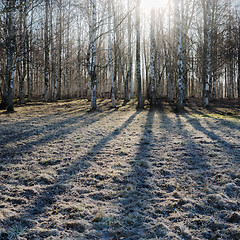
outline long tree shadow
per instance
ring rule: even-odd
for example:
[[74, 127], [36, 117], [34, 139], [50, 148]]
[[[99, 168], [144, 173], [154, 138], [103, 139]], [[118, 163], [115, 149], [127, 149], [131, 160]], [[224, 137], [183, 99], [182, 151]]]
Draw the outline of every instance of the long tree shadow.
[[[57, 196], [60, 195], [66, 191], [65, 184], [71, 179], [79, 172], [84, 169], [85, 171], [89, 167], [94, 158], [103, 147], [109, 142], [113, 139], [117, 137], [120, 133], [132, 123], [134, 119], [139, 113], [139, 111], [137, 111], [129, 117], [127, 121], [124, 122], [121, 126], [117, 128], [111, 133], [102, 139], [96, 144], [83, 156], [68, 166], [68, 169], [60, 174], [59, 175], [54, 184], [47, 186], [29, 206], [22, 209], [21, 213], [18, 217], [16, 221], [20, 223], [24, 226], [28, 228], [31, 224], [31, 220], [37, 220], [40, 216], [40, 215], [44, 213], [47, 208], [52, 206], [56, 201]], [[4, 220], [6, 226], [14, 224], [11, 217]]]
[[[183, 178], [186, 173], [189, 173], [198, 183], [200, 188], [204, 187], [208, 180], [209, 175], [209, 171], [211, 171], [211, 167], [204, 150], [201, 145], [198, 144], [194, 139], [199, 137], [192, 134], [195, 134], [190, 130], [186, 129], [181, 117], [186, 114], [175, 114], [176, 123], [169, 117], [164, 113], [160, 113], [160, 121], [162, 124], [164, 129], [168, 129], [168, 137], [166, 140], [165, 144], [170, 146], [169, 150], [173, 159], [172, 168], [176, 174], [175, 178]], [[190, 193], [194, 190], [190, 186], [185, 189]], [[171, 143], [171, 137], [176, 141]]]
[[207, 130], [200, 122], [200, 121], [195, 118], [190, 117], [190, 115], [184, 114], [183, 116], [187, 121], [195, 130], [200, 131], [205, 135], [211, 139], [211, 140], [216, 141], [218, 145], [222, 147], [228, 155], [232, 157], [236, 162], [239, 162], [240, 160], [240, 151], [233, 145], [228, 142], [222, 138], [212, 131], [211, 130]]
[[[127, 239], [138, 239], [146, 237], [150, 234], [149, 224], [146, 224], [148, 204], [151, 200], [153, 196], [151, 192], [152, 188], [151, 178], [152, 174], [150, 168], [150, 164], [151, 148], [153, 145], [153, 138], [152, 127], [155, 111], [150, 110], [147, 115], [147, 119], [143, 129], [142, 135], [140, 140], [138, 150], [136, 154], [135, 159], [130, 162], [131, 166], [131, 172], [127, 175], [124, 178], [120, 183], [120, 188], [123, 192], [123, 196], [120, 198], [119, 202], [121, 210], [121, 218], [125, 227], [126, 225], [125, 231], [121, 233], [121, 237], [125, 237]], [[128, 236], [129, 231], [133, 236]]]
[[[213, 118], [217, 120], [219, 123], [221, 125], [225, 127], [226, 126], [231, 129], [236, 130], [240, 131], [239, 130], [239, 126], [238, 124], [234, 124], [233, 121], [225, 119], [219, 118], [216, 117], [211, 114], [212, 113], [207, 114], [202, 111], [198, 110], [195, 108], [194, 108], [190, 105], [188, 105], [188, 108], [193, 112], [201, 116], [209, 118]], [[223, 114], [216, 111], [214, 112], [217, 114], [221, 115]], [[236, 120], [240, 118], [236, 117], [232, 118], [232, 119]], [[189, 111], [185, 109], [187, 113], [192, 114]]]
[[[39, 127], [32, 130], [20, 132], [14, 137], [9, 138], [2, 140], [1, 145], [0, 145], [3, 149], [0, 154], [0, 157], [4, 158], [5, 157], [10, 157], [27, 151], [29, 153], [36, 147], [47, 143], [55, 139], [59, 139], [73, 132], [78, 128], [93, 124], [98, 121], [112, 113], [113, 111], [105, 113], [85, 113], [84, 115], [73, 117], [69, 117], [63, 120], [49, 124], [45, 124]], [[27, 141], [24, 145], [19, 148], [15, 147], [17, 146], [12, 147], [4, 148], [8, 143], [15, 142], [36, 136], [36, 137], [41, 136], [43, 132], [46, 132], [47, 134], [37, 139]]]
[[[90, 124], [94, 117], [99, 115], [100, 116], [105, 114], [100, 112], [91, 112], [91, 113], [83, 111], [77, 108], [72, 108], [74, 109], [69, 109], [65, 112], [54, 113], [36, 117], [25, 120], [20, 120], [16, 123], [13, 124], [9, 123], [5, 123], [3, 129], [0, 128], [0, 136], [1, 134], [0, 143], [0, 147], [3, 147], [12, 142], [17, 141], [25, 140], [31, 136], [38, 135], [44, 131], [50, 131], [54, 130], [56, 126], [59, 128], [65, 127], [65, 125], [72, 125], [76, 123], [79, 123], [89, 118], [91, 119]], [[106, 105], [109, 105], [109, 101], [100, 104], [100, 108]], [[56, 119], [60, 116], [61, 118], [66, 117], [65, 119], [57, 122]], [[47, 121], [47, 124], [39, 125], [42, 121], [45, 122]], [[37, 127], [33, 128], [32, 124], [36, 123]], [[77, 116], [72, 116], [71, 113], [77, 114]], [[113, 110], [107, 112], [109, 113], [113, 113]], [[59, 130], [60, 133], [63, 130]], [[14, 130], [17, 129], [17, 131]]]
[[[183, 128], [183, 123], [181, 120], [180, 116], [184, 116], [184, 114], [178, 115], [180, 114], [176, 114], [176, 118], [177, 120], [176, 124], [179, 130], [179, 134], [182, 136], [183, 142], [182, 149], [180, 146], [179, 150], [183, 150], [182, 156], [182, 160], [187, 162], [187, 163], [192, 165], [192, 170], [200, 169], [204, 172], [210, 168], [210, 166], [207, 160], [204, 149], [198, 144], [193, 140], [194, 136], [191, 136], [191, 132]], [[177, 149], [176, 147], [175, 151], [178, 151], [178, 147]]]

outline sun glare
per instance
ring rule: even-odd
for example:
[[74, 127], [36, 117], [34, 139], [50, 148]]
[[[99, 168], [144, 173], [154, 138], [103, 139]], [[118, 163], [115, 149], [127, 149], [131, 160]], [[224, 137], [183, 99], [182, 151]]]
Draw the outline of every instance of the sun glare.
[[170, 0], [141, 0], [141, 8], [147, 11], [151, 11], [152, 8], [156, 9], [161, 8], [166, 8], [168, 4], [168, 1]]

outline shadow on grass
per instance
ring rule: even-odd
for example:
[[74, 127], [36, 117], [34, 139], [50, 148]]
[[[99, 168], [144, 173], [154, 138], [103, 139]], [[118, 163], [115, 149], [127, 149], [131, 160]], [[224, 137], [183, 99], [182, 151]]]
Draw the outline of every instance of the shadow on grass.
[[[30, 225], [31, 220], [37, 220], [40, 215], [45, 213], [47, 207], [51, 207], [56, 201], [56, 197], [61, 194], [63, 194], [66, 190], [65, 184], [74, 176], [79, 172], [84, 169], [86, 170], [90, 165], [94, 158], [102, 148], [104, 148], [106, 144], [116, 137], [126, 128], [132, 123], [134, 119], [139, 113], [137, 111], [129, 117], [127, 121], [124, 122], [121, 126], [117, 128], [111, 133], [102, 139], [96, 144], [83, 156], [77, 161], [73, 163], [68, 167], [67, 171], [62, 172], [55, 181], [55, 183], [46, 187], [39, 195], [31, 204], [31, 205], [22, 209], [20, 214], [17, 219], [8, 218], [4, 220], [6, 227], [14, 224], [17, 222], [28, 228]], [[67, 131], [73, 130], [72, 128]], [[66, 130], [63, 132], [66, 133]], [[47, 137], [51, 137], [51, 135]]]
[[[190, 115], [185, 114], [183, 115], [182, 115], [187, 121], [195, 130], [200, 131], [209, 138], [214, 141], [216, 141], [217, 144], [223, 148], [226, 153], [230, 156], [237, 162], [239, 162], [240, 160], [240, 151], [234, 147], [236, 146], [234, 145], [233, 145], [228, 142], [215, 133], [211, 130], [207, 130], [200, 122], [199, 120], [190, 116]], [[206, 121], [207, 124], [210, 124], [208, 123], [210, 122]], [[238, 129], [235, 130], [239, 130], [239, 127]]]
[[[191, 107], [193, 106], [188, 105], [188, 108], [193, 112], [191, 112], [188, 110], [186, 110], [186, 113], [191, 114], [193, 113], [199, 115], [203, 117], [217, 119], [220, 125], [229, 127], [231, 129], [240, 131], [240, 122], [238, 126], [238, 124], [233, 122], [232, 120], [234, 120], [240, 121], [239, 120], [239, 118], [235, 116], [230, 116], [231, 120], [224, 119], [223, 120], [220, 116], [219, 118], [215, 116], [214, 115], [213, 113], [217, 114], [222, 115], [226, 118], [226, 114], [218, 113], [217, 109], [215, 112], [215, 110], [213, 111], [211, 110], [207, 113], [203, 111], [197, 110], [198, 109]], [[229, 116], [228, 114], [227, 117], [229, 118]]]
[[147, 216], [143, 213], [148, 213], [148, 204], [151, 200], [153, 196], [151, 192], [152, 188], [151, 178], [152, 174], [150, 170], [150, 164], [149, 160], [151, 155], [151, 147], [153, 143], [153, 138], [152, 127], [155, 111], [150, 110], [147, 115], [147, 119], [145, 124], [142, 128], [143, 130], [138, 149], [134, 160], [130, 161], [131, 167], [131, 171], [128, 175], [124, 176], [124, 180], [119, 183], [121, 189], [123, 189], [123, 196], [119, 200], [121, 211], [121, 218], [124, 220], [123, 225], [126, 226], [125, 231], [121, 234], [127, 239], [131, 239], [128, 235], [129, 233], [134, 234], [130, 237], [136, 237], [133, 239], [138, 239], [143, 238], [152, 234], [154, 238], [154, 233], [150, 231], [151, 226], [146, 223]]
[[[3, 149], [0, 154], [0, 157], [4, 158], [5, 157], [10, 157], [15, 155], [19, 153], [19, 154], [27, 151], [29, 153], [37, 146], [45, 144], [53, 140], [61, 138], [75, 131], [77, 128], [92, 124], [98, 121], [114, 112], [109, 110], [107, 113], [97, 113], [99, 112], [86, 113], [82, 115], [73, 117], [71, 116], [63, 120], [49, 124], [45, 124], [43, 125], [28, 131], [17, 132], [16, 134], [10, 137], [10, 131], [5, 139], [3, 137], [0, 141], [0, 145]], [[41, 137], [36, 140], [28, 140], [24, 145], [19, 148], [16, 146], [10, 148], [3, 147], [10, 143], [12, 143], [23, 140], [29, 139], [34, 136]], [[47, 133], [42, 138], [41, 136], [45, 132]], [[25, 125], [25, 129], [29, 126]]]

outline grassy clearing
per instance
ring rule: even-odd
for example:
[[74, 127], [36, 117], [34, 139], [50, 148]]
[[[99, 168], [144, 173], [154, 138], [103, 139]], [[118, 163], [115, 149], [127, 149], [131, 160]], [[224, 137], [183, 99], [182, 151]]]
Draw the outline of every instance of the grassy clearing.
[[17, 107], [14, 114], [0, 114], [0, 239], [81, 239], [85, 240], [100, 239], [108, 240], [119, 239], [133, 240], [150, 239], [240, 239], [240, 201], [240, 180], [239, 115], [238, 108], [231, 103], [232, 108], [226, 103], [207, 110], [201, 109], [193, 102], [187, 104], [185, 112], [181, 114], [174, 113], [172, 106], [163, 101], [160, 108], [150, 110], [148, 105], [144, 111], [135, 111], [135, 100], [123, 107], [121, 101], [116, 109], [110, 108], [110, 100], [99, 100], [99, 112], [88, 112], [89, 104], [85, 99], [65, 102], [51, 103], [31, 103], [24, 107]]

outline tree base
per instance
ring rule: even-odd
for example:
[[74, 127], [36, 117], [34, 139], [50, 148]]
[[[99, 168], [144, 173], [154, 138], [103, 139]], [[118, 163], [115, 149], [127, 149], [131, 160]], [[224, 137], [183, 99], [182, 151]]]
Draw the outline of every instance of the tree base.
[[7, 109], [7, 112], [10, 113], [14, 113], [15, 111], [13, 106], [9, 106]]

